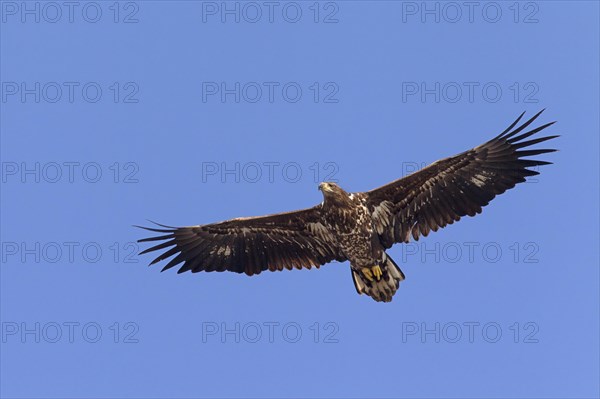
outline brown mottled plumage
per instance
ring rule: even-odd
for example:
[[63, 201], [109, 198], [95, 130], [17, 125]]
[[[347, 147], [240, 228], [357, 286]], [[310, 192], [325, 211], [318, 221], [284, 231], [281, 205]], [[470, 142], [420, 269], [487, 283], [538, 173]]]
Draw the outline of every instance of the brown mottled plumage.
[[452, 157], [442, 159], [415, 173], [368, 192], [350, 194], [334, 183], [322, 183], [319, 187], [325, 197], [323, 203], [312, 208], [267, 216], [234, 219], [218, 223], [185, 227], [144, 228], [164, 235], [143, 239], [138, 241], [165, 241], [142, 252], [168, 249], [150, 263], [154, 264], [173, 256], [162, 271], [183, 263], [178, 272], [229, 271], [254, 275], [266, 270], [273, 271], [316, 267], [336, 260], [340, 262], [349, 260], [356, 289], [359, 294], [365, 293], [377, 301], [390, 302], [405, 276], [385, 251], [395, 243], [407, 242], [459, 220], [463, 215], [474, 216], [497, 195], [539, 173], [527, 168], [551, 163], [522, 158], [555, 151], [551, 149], [521, 150], [526, 147], [557, 137], [549, 136], [523, 141], [554, 123], [549, 123], [521, 134], [539, 115], [542, 111], [515, 129], [523, 114], [501, 134], [484, 144]]

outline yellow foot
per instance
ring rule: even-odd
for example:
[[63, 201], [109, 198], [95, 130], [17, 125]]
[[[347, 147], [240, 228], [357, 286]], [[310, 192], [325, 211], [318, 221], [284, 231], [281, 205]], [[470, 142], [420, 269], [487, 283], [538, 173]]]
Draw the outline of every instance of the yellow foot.
[[381, 280], [382, 272], [380, 266], [375, 266], [371, 268], [362, 268], [361, 271], [364, 276], [370, 281], [374, 281], [374, 276], [377, 281]]
[[379, 281], [380, 280], [382, 275], [382, 271], [380, 267], [381, 266], [376, 266], [372, 268], [372, 271], [377, 281]]

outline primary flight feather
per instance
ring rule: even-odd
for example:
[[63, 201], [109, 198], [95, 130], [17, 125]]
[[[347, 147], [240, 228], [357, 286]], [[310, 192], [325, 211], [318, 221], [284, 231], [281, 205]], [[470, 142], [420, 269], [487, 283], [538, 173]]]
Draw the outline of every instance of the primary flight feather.
[[553, 124], [553, 122], [525, 131], [542, 112], [541, 111], [516, 128], [524, 113], [500, 134], [486, 143], [457, 155], [440, 160], [415, 173], [368, 192], [348, 193], [336, 184], [326, 182], [319, 185], [324, 197], [322, 204], [308, 209], [259, 217], [239, 218], [212, 224], [183, 227], [143, 228], [162, 235], [139, 240], [139, 242], [163, 241], [145, 250], [141, 254], [159, 250], [167, 250], [152, 261], [151, 265], [175, 256], [163, 267], [163, 271], [183, 263], [177, 272], [228, 271], [253, 275], [266, 270], [273, 271], [317, 267], [335, 260], [341, 262], [348, 260], [356, 290], [360, 294], [365, 293], [377, 301], [390, 302], [405, 275], [385, 251], [396, 243], [406, 243], [458, 221], [463, 215], [474, 216], [496, 196], [539, 172], [527, 168], [550, 164], [545, 161], [533, 160], [526, 157], [557, 151], [553, 149], [523, 149], [559, 136], [547, 136], [525, 140]]

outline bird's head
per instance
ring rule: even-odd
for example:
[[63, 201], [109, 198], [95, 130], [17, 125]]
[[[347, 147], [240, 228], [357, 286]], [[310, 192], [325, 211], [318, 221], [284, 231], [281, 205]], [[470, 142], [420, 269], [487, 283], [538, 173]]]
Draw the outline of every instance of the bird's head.
[[338, 185], [332, 182], [323, 182], [319, 184], [318, 188], [323, 194], [325, 200], [331, 199], [339, 201], [346, 201], [350, 195]]

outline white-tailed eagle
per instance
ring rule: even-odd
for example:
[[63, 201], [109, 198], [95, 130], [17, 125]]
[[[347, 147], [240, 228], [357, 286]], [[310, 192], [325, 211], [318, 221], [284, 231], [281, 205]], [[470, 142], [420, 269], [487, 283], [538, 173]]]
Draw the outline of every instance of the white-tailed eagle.
[[551, 163], [526, 157], [552, 152], [555, 149], [523, 149], [559, 136], [548, 136], [524, 140], [555, 123], [548, 123], [531, 130], [523, 132], [540, 115], [541, 111], [517, 128], [523, 114], [502, 133], [484, 144], [452, 157], [442, 159], [415, 173], [368, 192], [348, 193], [336, 184], [324, 182], [319, 185], [325, 200], [315, 207], [291, 212], [258, 217], [238, 218], [218, 223], [185, 227], [143, 228], [163, 235], [138, 240], [140, 242], [165, 241], [145, 250], [141, 254], [166, 249], [151, 265], [174, 256], [164, 267], [163, 271], [183, 263], [178, 272], [199, 272], [228, 271], [253, 275], [266, 271], [277, 271], [317, 267], [333, 261], [350, 261], [350, 269], [357, 292], [367, 294], [377, 301], [390, 302], [405, 275], [385, 251], [396, 243], [407, 243], [453, 223], [465, 215], [475, 216], [494, 198], [539, 172], [529, 168]]

